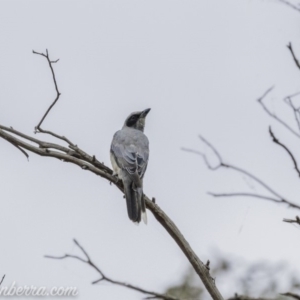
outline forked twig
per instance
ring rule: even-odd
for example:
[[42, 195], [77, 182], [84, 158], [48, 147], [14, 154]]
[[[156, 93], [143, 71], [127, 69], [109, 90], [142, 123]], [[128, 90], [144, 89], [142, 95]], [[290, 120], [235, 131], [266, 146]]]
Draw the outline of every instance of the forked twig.
[[209, 192], [209, 194], [215, 197], [227, 197], [244, 196], [253, 197], [266, 200], [272, 201], [278, 203], [283, 203], [288, 205], [294, 208], [300, 209], [300, 205], [293, 203], [289, 201], [278, 193], [268, 185], [262, 180], [256, 176], [249, 172], [243, 169], [230, 164], [224, 163], [224, 162], [220, 154], [214, 146], [201, 136], [200, 138], [204, 144], [206, 144], [213, 152], [218, 160], [218, 162], [215, 166], [211, 165], [205, 153], [200, 152], [195, 150], [186, 148], [182, 148], [182, 150], [193, 153], [199, 155], [203, 158], [205, 163], [210, 170], [216, 170], [220, 168], [224, 168], [231, 169], [237, 172], [245, 175], [251, 178], [255, 181], [266, 190], [274, 196], [274, 197], [267, 196], [263, 195], [244, 192], [234, 193], [213, 193]]
[[300, 121], [299, 117], [300, 119], [299, 112], [300, 108], [295, 107], [294, 103], [292, 102], [292, 98], [299, 95], [300, 93], [300, 92], [298, 92], [292, 95], [286, 96], [283, 100], [293, 111], [296, 122], [297, 122], [298, 128], [300, 131]]
[[84, 254], [85, 258], [80, 257], [76, 255], [66, 254], [62, 256], [51, 256], [47, 255], [45, 256], [46, 258], [55, 259], [62, 260], [60, 259], [72, 258], [80, 261], [86, 264], [87, 264], [95, 270], [100, 276], [100, 278], [92, 282], [92, 284], [95, 284], [100, 282], [103, 281], [109, 282], [113, 284], [121, 286], [140, 292], [144, 294], [150, 295], [157, 299], [172, 300], [180, 300], [180, 299], [169, 295], [157, 293], [155, 292], [143, 289], [134, 285], [119, 281], [117, 281], [108, 277], [101, 271], [99, 267], [97, 267], [88, 254], [84, 248], [74, 239], [75, 240], [73, 240], [75, 244], [81, 251]]
[[38, 124], [35, 128], [35, 133], [42, 133], [49, 134], [68, 143], [69, 145], [74, 146], [74, 145], [69, 139], [64, 136], [61, 136], [51, 131], [45, 130], [42, 129], [41, 126], [47, 116], [59, 99], [61, 94], [58, 89], [58, 87], [54, 70], [52, 64], [56, 63], [60, 60], [58, 59], [55, 61], [51, 61], [49, 55], [47, 48], [46, 50], [46, 54], [37, 52], [33, 50], [33, 53], [41, 56], [46, 58], [47, 61], [50, 68], [56, 93], [56, 96], [53, 102], [49, 107]]
[[273, 87], [271, 87], [257, 100], [261, 106], [262, 106], [266, 113], [274, 119], [281, 124], [292, 133], [299, 138], [300, 138], [300, 134], [298, 133], [285, 122], [274, 113], [271, 112], [268, 108], [263, 101], [267, 94], [273, 90]]

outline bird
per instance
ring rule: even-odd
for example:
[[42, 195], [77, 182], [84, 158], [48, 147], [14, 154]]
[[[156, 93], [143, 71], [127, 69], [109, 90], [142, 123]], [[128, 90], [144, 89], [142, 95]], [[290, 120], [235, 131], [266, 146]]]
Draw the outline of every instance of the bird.
[[129, 219], [135, 223], [139, 223], [143, 219], [144, 223], [147, 224], [147, 218], [145, 201], [143, 195], [143, 178], [147, 168], [149, 157], [149, 141], [147, 137], [144, 133], [145, 124], [145, 120], [151, 108], [149, 108], [142, 111], [134, 112], [127, 117], [121, 130], [118, 131], [114, 134], [110, 150], [110, 157], [113, 170], [113, 175], [118, 177], [123, 182], [128, 214]]

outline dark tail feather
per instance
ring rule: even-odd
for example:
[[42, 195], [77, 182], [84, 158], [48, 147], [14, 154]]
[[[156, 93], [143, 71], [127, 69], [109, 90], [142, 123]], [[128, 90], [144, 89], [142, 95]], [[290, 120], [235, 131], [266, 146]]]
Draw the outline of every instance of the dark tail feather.
[[141, 218], [142, 218], [144, 223], [147, 224], [147, 217], [146, 208], [146, 204], [143, 196], [143, 192], [142, 190], [141, 199]]
[[124, 184], [125, 196], [127, 204], [127, 209], [129, 218], [134, 222], [138, 222], [138, 224], [141, 220], [142, 210], [143, 192], [141, 187], [136, 188], [133, 182], [129, 182], [131, 183]]

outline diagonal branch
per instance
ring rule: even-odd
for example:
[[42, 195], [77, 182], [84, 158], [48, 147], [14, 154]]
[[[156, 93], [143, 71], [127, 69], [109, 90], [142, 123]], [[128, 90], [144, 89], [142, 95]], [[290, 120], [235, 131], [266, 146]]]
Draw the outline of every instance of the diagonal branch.
[[300, 295], [294, 293], [289, 292], [285, 293], [281, 294], [281, 295], [290, 297], [295, 299], [300, 300]]
[[10, 143], [24, 154], [28, 161], [29, 161], [29, 157], [28, 153], [19, 146], [16, 144], [12, 142], [8, 141]]
[[0, 287], [3, 282], [5, 278], [5, 275], [3, 275], [2, 279], [0, 281]]
[[299, 12], [300, 12], [300, 8], [290, 2], [286, 0], [277, 0], [280, 2]]
[[[299, 70], [300, 68], [300, 63], [295, 54], [293, 50], [293, 48], [291, 42], [289, 42], [289, 45], [288, 43], [287, 47], [291, 53], [291, 54], [296, 65]], [[300, 12], [300, 8], [299, 7], [295, 8]], [[282, 1], [284, 0], [280, 0]]]
[[72, 258], [80, 261], [88, 265], [94, 269], [100, 276], [101, 277], [97, 280], [93, 281], [92, 284], [95, 284], [100, 282], [103, 281], [109, 282], [116, 285], [125, 287], [142, 293], [145, 294], [152, 296], [157, 299], [170, 300], [179, 300], [181, 299], [166, 294], [162, 294], [151, 291], [138, 287], [134, 285], [119, 281], [112, 279], [104, 274], [96, 264], [92, 261], [90, 257], [84, 248], [74, 239], [75, 240], [73, 240], [76, 246], [81, 250], [85, 257], [86, 258], [82, 258], [78, 256], [69, 254], [65, 254], [64, 256], [58, 256], [60, 257], [46, 255], [45, 258], [55, 259], [62, 260], [60, 259]]
[[[82, 169], [89, 171], [113, 183], [123, 194], [124, 192], [122, 181], [117, 179], [115, 176], [112, 176], [112, 170], [97, 160], [95, 156], [90, 155], [64, 137], [51, 132], [45, 131], [40, 128], [38, 132], [48, 133], [55, 137], [68, 143], [68, 148], [54, 143], [50, 143], [36, 139], [12, 128], [0, 125], [0, 137], [20, 148], [44, 157], [52, 157], [64, 162], [68, 162], [78, 166]], [[222, 296], [216, 287], [214, 279], [211, 277], [208, 269], [193, 250], [185, 238], [175, 224], [159, 206], [144, 195], [145, 202], [147, 207], [152, 213], [157, 220], [166, 230], [178, 245], [189, 261], [200, 278], [209, 293], [214, 300], [223, 300]], [[44, 57], [47, 59], [51, 69], [53, 72], [52, 63], [49, 58], [48, 51], [46, 54], [40, 53], [34, 53]], [[40, 126], [43, 121], [53, 106], [46, 112], [39, 125]]]
[[272, 138], [273, 142], [277, 144], [283, 148], [289, 155], [294, 165], [294, 167], [299, 177], [300, 177], [300, 170], [299, 170], [297, 162], [295, 158], [291, 152], [288, 148], [287, 146], [286, 146], [277, 139], [272, 131], [271, 127], [269, 127], [269, 132]]
[[[124, 193], [122, 182], [112, 175], [112, 170], [97, 161], [93, 160], [93, 157], [87, 154], [87, 157], [77, 157], [78, 153], [76, 152], [67, 153], [62, 151], [70, 150], [59, 145], [52, 143], [47, 144], [34, 138], [30, 138], [30, 142], [34, 141], [39, 145], [43, 145], [43, 147], [34, 145], [24, 140], [26, 135], [18, 132], [10, 128], [8, 128], [10, 132], [22, 135], [23, 139], [20, 139], [7, 132], [6, 127], [0, 125], [0, 137], [19, 146], [20, 147], [38, 155], [48, 157], [56, 158], [64, 162], [68, 162], [78, 166], [82, 169], [89, 171], [101, 177], [106, 179], [120, 189]], [[183, 252], [201, 279], [204, 285], [214, 300], [222, 300], [223, 298], [218, 290], [212, 277], [210, 276], [209, 271], [193, 250], [173, 221], [169, 218], [157, 204], [153, 202], [145, 195], [144, 196], [147, 208], [151, 211], [160, 224], [165, 228]]]

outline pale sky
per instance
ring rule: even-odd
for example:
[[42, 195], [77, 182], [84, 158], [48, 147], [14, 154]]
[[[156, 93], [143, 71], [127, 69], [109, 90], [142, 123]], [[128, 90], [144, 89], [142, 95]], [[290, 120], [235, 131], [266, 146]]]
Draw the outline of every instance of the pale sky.
[[[203, 150], [197, 135], [201, 133], [217, 147], [226, 161], [244, 168], [256, 174], [291, 200], [299, 203], [299, 181], [288, 156], [277, 146], [272, 143], [268, 133], [268, 124], [272, 126], [278, 137], [289, 143], [295, 154], [299, 143], [295, 138], [266, 115], [256, 101], [270, 86], [275, 85], [275, 89], [266, 100], [270, 108], [295, 126], [293, 116], [283, 110], [282, 97], [299, 91], [299, 74], [285, 45], [291, 41], [300, 58], [299, 24], [300, 14], [276, 1], [245, 0], [205, 1], [110, 0], [106, 1], [0, 1], [0, 124], [12, 127], [33, 136], [33, 130], [55, 96], [50, 71], [44, 58], [32, 54], [32, 50], [43, 52], [47, 48], [53, 60], [61, 59], [54, 67], [62, 96], [42, 127], [66, 136], [110, 167], [109, 150], [112, 137], [130, 113], [150, 107], [145, 132], [150, 141], [150, 158], [144, 182], [144, 192], [150, 197], [155, 197], [161, 207], [178, 226], [202, 261], [209, 259], [213, 266], [215, 250], [223, 256], [238, 257], [249, 263], [264, 260], [271, 262], [285, 262], [293, 266], [299, 266], [300, 228], [281, 222], [283, 218], [293, 218], [299, 212], [285, 206], [250, 198], [214, 199], [206, 191], [223, 192], [253, 191], [253, 182], [238, 174], [225, 170], [209, 173], [200, 157], [181, 151], [182, 146]], [[32, 154], [29, 161], [14, 147], [0, 138], [1, 218], [0, 276], [6, 274], [4, 285], [16, 281], [18, 285], [53, 286], [77, 286], [79, 291], [78, 299], [142, 299], [144, 295], [106, 283], [94, 286], [89, 283], [98, 278], [96, 273], [87, 266], [73, 260], [55, 261], [43, 258], [44, 254], [57, 255], [77, 252], [72, 242], [73, 237], [79, 240], [103, 272], [115, 279], [132, 283], [162, 293], [166, 287], [180, 281], [188, 265], [187, 259], [167, 233], [148, 211], [148, 225], [136, 226], [128, 219], [124, 200], [119, 190], [103, 179], [70, 164]], [[232, 296], [225, 279], [216, 283], [225, 298]], [[56, 141], [50, 136], [39, 134], [41, 140]]]

